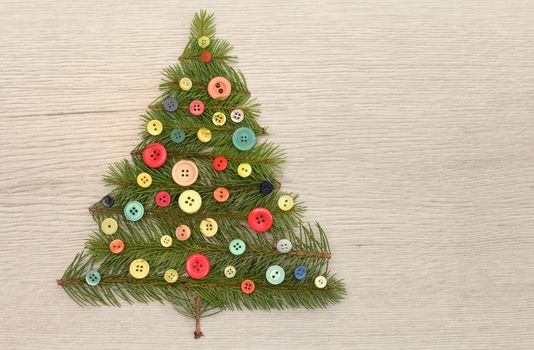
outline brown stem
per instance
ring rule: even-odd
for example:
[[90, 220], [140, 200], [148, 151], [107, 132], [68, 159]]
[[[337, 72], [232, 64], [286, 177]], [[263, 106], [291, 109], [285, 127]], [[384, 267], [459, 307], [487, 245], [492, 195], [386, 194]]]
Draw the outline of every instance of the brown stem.
[[201, 318], [200, 311], [201, 303], [200, 296], [197, 294], [195, 297], [195, 326], [194, 339], [198, 339], [204, 335], [200, 329], [200, 316]]

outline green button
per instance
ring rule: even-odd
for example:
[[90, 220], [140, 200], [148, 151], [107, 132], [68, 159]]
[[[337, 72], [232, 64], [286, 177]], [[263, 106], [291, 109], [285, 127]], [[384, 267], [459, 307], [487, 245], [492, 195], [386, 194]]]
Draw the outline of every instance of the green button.
[[273, 265], [268, 268], [266, 272], [266, 277], [268, 282], [274, 285], [278, 285], [278, 284], [282, 283], [285, 277], [285, 272], [282, 267], [281, 267], [277, 265]]
[[229, 245], [229, 249], [232, 254], [237, 256], [241, 255], [245, 252], [246, 248], [246, 246], [245, 242], [239, 239], [235, 239], [231, 241]]
[[144, 213], [144, 208], [142, 204], [137, 201], [131, 201], [125, 206], [124, 210], [124, 214], [128, 220], [133, 221], [137, 221], [143, 217]]
[[178, 144], [184, 141], [186, 136], [185, 132], [183, 130], [179, 129], [173, 129], [170, 134], [171, 138], [171, 139], [174, 143]]
[[95, 286], [99, 284], [101, 280], [101, 276], [99, 272], [97, 271], [91, 270], [93, 271], [89, 271], [86, 275], [86, 280], [87, 284], [92, 285], [90, 286]]
[[232, 140], [235, 147], [240, 150], [245, 151], [251, 149], [256, 143], [256, 137], [254, 133], [250, 128], [243, 127], [236, 130], [233, 134]]

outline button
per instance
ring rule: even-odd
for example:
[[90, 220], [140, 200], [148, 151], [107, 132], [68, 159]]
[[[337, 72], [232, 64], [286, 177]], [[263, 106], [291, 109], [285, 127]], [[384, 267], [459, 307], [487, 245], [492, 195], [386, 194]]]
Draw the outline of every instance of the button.
[[173, 180], [180, 186], [189, 186], [193, 184], [197, 180], [198, 176], [198, 169], [195, 163], [191, 161], [187, 160], [180, 160], [173, 166], [172, 173]]
[[269, 194], [273, 191], [274, 187], [272, 183], [268, 181], [263, 181], [260, 185], [260, 192], [265, 196]]
[[212, 54], [208, 51], [204, 51], [200, 56], [201, 61], [205, 63], [210, 63], [212, 60]]
[[273, 220], [271, 212], [268, 209], [259, 207], [254, 209], [249, 213], [248, 218], [248, 224], [254, 231], [259, 232], [264, 232], [268, 230], [272, 225]]
[[276, 246], [278, 251], [281, 253], [285, 254], [290, 252], [292, 249], [292, 243], [287, 239], [282, 239], [278, 241]]
[[210, 218], [205, 218], [207, 219], [202, 220], [200, 224], [200, 229], [201, 233], [205, 235], [207, 237], [211, 237], [215, 235], [217, 233], [218, 229], [218, 225], [216, 221], [214, 219]]
[[224, 273], [227, 278], [233, 278], [236, 274], [236, 270], [234, 266], [230, 265], [229, 265], [225, 268]]
[[137, 183], [140, 187], [144, 188], [148, 188], [151, 184], [152, 183], [152, 179], [151, 175], [145, 172], [141, 172], [137, 177]]
[[162, 144], [158, 143], [151, 143], [144, 148], [143, 155], [143, 160], [146, 165], [152, 168], [157, 168], [162, 166], [165, 162], [167, 158], [167, 152], [165, 148]]
[[205, 128], [200, 128], [197, 132], [197, 137], [201, 142], [206, 143], [210, 141], [212, 137], [211, 131], [209, 129]]
[[184, 77], [180, 79], [179, 84], [180, 88], [184, 91], [189, 91], [192, 87], [192, 83], [191, 79], [187, 78], [188, 77]]
[[163, 102], [163, 106], [165, 110], [169, 112], [173, 112], [177, 110], [178, 108], [178, 103], [177, 99], [173, 96], [168, 96]]
[[229, 250], [233, 255], [238, 256], [243, 254], [246, 250], [246, 245], [244, 241], [240, 239], [233, 239], [229, 244]]
[[222, 187], [218, 187], [220, 188], [215, 189], [214, 194], [214, 199], [218, 202], [222, 203], [228, 200], [229, 196], [229, 192], [226, 188]]
[[163, 235], [160, 239], [160, 244], [164, 247], [170, 247], [172, 244], [172, 237], [168, 235]]
[[124, 250], [125, 246], [124, 242], [120, 239], [117, 239], [110, 242], [109, 248], [111, 252], [115, 254], [119, 254]]
[[165, 191], [161, 191], [156, 194], [155, 200], [156, 204], [160, 207], [166, 207], [170, 204], [171, 200], [170, 194], [169, 193]]
[[307, 269], [303, 266], [299, 266], [294, 269], [293, 274], [296, 280], [302, 280], [306, 277], [307, 273]]
[[281, 210], [286, 211], [290, 210], [293, 207], [294, 203], [293, 198], [287, 195], [284, 195], [280, 197], [278, 201], [278, 205]]
[[285, 272], [283, 268], [277, 265], [273, 265], [268, 268], [266, 272], [266, 277], [268, 282], [274, 285], [278, 285], [278, 284], [282, 283], [285, 278]]
[[205, 48], [209, 46], [210, 42], [210, 41], [209, 37], [205, 36], [201, 36], [198, 40], [198, 44], [201, 48]]
[[175, 283], [178, 279], [179, 276], [177, 271], [174, 269], [169, 269], [165, 271], [164, 277], [165, 281], [169, 283]]
[[101, 276], [99, 272], [94, 270], [87, 272], [86, 277], [87, 278], [85, 278], [88, 285], [95, 286], [99, 284], [101, 280]]
[[142, 204], [137, 201], [132, 201], [128, 203], [127, 204], [124, 209], [124, 214], [128, 220], [133, 221], [137, 221], [143, 217], [144, 213], [144, 208]]
[[220, 112], [216, 112], [212, 117], [212, 121], [214, 125], [219, 126], [220, 126], [224, 125], [226, 121], [226, 117], [224, 113]]
[[202, 101], [198, 100], [195, 100], [191, 102], [189, 107], [190, 111], [193, 115], [197, 116], [201, 115], [204, 111], [205, 107]]
[[155, 136], [159, 135], [163, 131], [163, 127], [162, 123], [158, 120], [150, 120], [147, 124], [147, 132], [152, 135]]
[[179, 198], [179, 205], [180, 209], [186, 213], [191, 214], [196, 212], [200, 209], [202, 202], [201, 196], [197, 192], [193, 190], [187, 190], [182, 192]]
[[205, 255], [201, 254], [192, 254], [186, 261], [185, 265], [185, 269], [187, 273], [191, 278], [196, 279], [201, 279], [207, 276], [210, 270], [210, 264], [209, 260]]
[[246, 294], [251, 294], [255, 289], [255, 285], [253, 281], [248, 279], [242, 282], [241, 287], [242, 291]]
[[111, 235], [115, 233], [116, 232], [118, 228], [118, 224], [117, 221], [112, 218], [107, 218], [103, 220], [101, 224], [101, 229], [103, 233], [107, 235]]
[[104, 208], [109, 208], [113, 206], [115, 202], [113, 198], [109, 195], [107, 195], [102, 198], [101, 202]]
[[252, 167], [247, 163], [241, 163], [238, 167], [237, 171], [239, 176], [243, 178], [245, 178], [251, 175], [252, 171]]
[[315, 278], [314, 283], [316, 287], [321, 289], [325, 287], [327, 283], [327, 279], [323, 276], [319, 276]]
[[208, 85], [208, 92], [210, 96], [214, 99], [226, 99], [230, 95], [231, 91], [231, 84], [226, 78], [222, 77], [216, 77], [211, 79]]
[[176, 128], [177, 129], [173, 129], [170, 134], [171, 139], [174, 143], [179, 144], [185, 140], [186, 136], [185, 132], [183, 130]]
[[175, 234], [178, 240], [183, 241], [184, 241], [190, 238], [191, 232], [190, 228], [186, 225], [184, 225], [182, 224], [176, 228]]
[[228, 162], [226, 158], [223, 156], [218, 156], [216, 157], [215, 157], [212, 164], [214, 169], [217, 171], [222, 171], [226, 169], [227, 167]]
[[231, 120], [236, 123], [237, 123], [241, 122], [244, 118], [244, 112], [240, 109], [233, 109], [230, 115]]
[[253, 131], [249, 128], [242, 127], [234, 131], [232, 139], [234, 146], [238, 149], [244, 151], [251, 149], [255, 145], [256, 141], [256, 137]]
[[130, 265], [129, 271], [132, 277], [133, 277], [137, 279], [142, 279], [146, 277], [148, 275], [150, 267], [147, 261], [143, 259], [135, 259]]

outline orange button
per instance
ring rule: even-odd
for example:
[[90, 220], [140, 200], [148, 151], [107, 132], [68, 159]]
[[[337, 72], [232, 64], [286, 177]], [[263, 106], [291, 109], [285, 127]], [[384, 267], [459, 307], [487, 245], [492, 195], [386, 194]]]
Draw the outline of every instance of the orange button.
[[109, 246], [110, 251], [115, 254], [119, 254], [123, 251], [125, 246], [123, 241], [119, 239], [116, 239], [111, 242]]
[[177, 239], [183, 241], [187, 240], [190, 236], [191, 235], [191, 231], [189, 227], [186, 225], [181, 225], [176, 228], [175, 236], [176, 234]]
[[217, 202], [222, 202], [220, 203], [227, 201], [229, 197], [229, 192], [226, 188], [222, 187], [218, 187], [220, 188], [215, 189], [214, 193], [214, 197]]
[[246, 294], [251, 294], [255, 289], [255, 285], [253, 281], [248, 279], [242, 282], [241, 287], [242, 291]]
[[226, 99], [230, 95], [231, 89], [231, 84], [228, 80], [223, 77], [214, 77], [208, 84], [208, 92], [210, 96], [214, 99]]

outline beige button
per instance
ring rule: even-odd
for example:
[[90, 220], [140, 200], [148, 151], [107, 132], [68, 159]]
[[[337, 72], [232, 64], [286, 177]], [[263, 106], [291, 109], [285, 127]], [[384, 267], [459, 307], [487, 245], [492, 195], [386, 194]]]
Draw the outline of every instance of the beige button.
[[186, 225], [181, 225], [176, 228], [175, 234], [178, 240], [179, 239], [180, 241], [184, 241], [190, 238], [191, 232], [190, 228]]
[[200, 231], [207, 237], [211, 237], [215, 235], [217, 233], [218, 229], [218, 225], [216, 221], [214, 219], [210, 218], [205, 218], [207, 219], [202, 220], [200, 224]]
[[111, 235], [115, 233], [118, 229], [118, 225], [117, 221], [112, 218], [107, 218], [103, 220], [101, 224], [101, 229], [103, 233], [107, 235]]
[[238, 175], [241, 177], [245, 178], [251, 175], [252, 171], [252, 167], [247, 163], [241, 163], [238, 167]]
[[188, 77], [184, 77], [180, 79], [179, 84], [180, 88], [184, 91], [189, 91], [192, 87], [192, 83], [191, 79], [187, 78]]
[[160, 239], [160, 244], [164, 247], [170, 247], [172, 244], [172, 237], [168, 235], [163, 235]]
[[209, 129], [205, 128], [200, 128], [197, 132], [197, 136], [200, 141], [204, 143], [206, 143], [210, 141], [212, 137], [211, 131]]
[[137, 177], [137, 183], [140, 187], [144, 188], [148, 188], [151, 184], [152, 183], [152, 179], [151, 175], [145, 172], [141, 172]]
[[287, 195], [284, 195], [279, 198], [278, 203], [279, 208], [284, 211], [287, 211], [293, 208], [294, 203], [293, 198]]
[[148, 133], [154, 136], [160, 135], [163, 130], [163, 126], [162, 123], [158, 120], [154, 119], [149, 121], [146, 128]]
[[135, 259], [130, 265], [129, 271], [132, 276], [133, 277], [137, 279], [141, 279], [146, 277], [148, 275], [149, 271], [149, 265], [147, 261], [143, 259]]
[[225, 124], [226, 122], [226, 116], [224, 113], [220, 112], [216, 112], [212, 117], [212, 121], [214, 125], [219, 126], [221, 126]]
[[172, 173], [173, 180], [180, 186], [189, 186], [193, 184], [197, 180], [198, 176], [198, 169], [196, 165], [192, 161], [186, 160], [181, 160], [173, 166]]
[[209, 37], [205, 36], [201, 36], [198, 40], [198, 44], [201, 48], [205, 48], [209, 46], [210, 42], [210, 41]]

